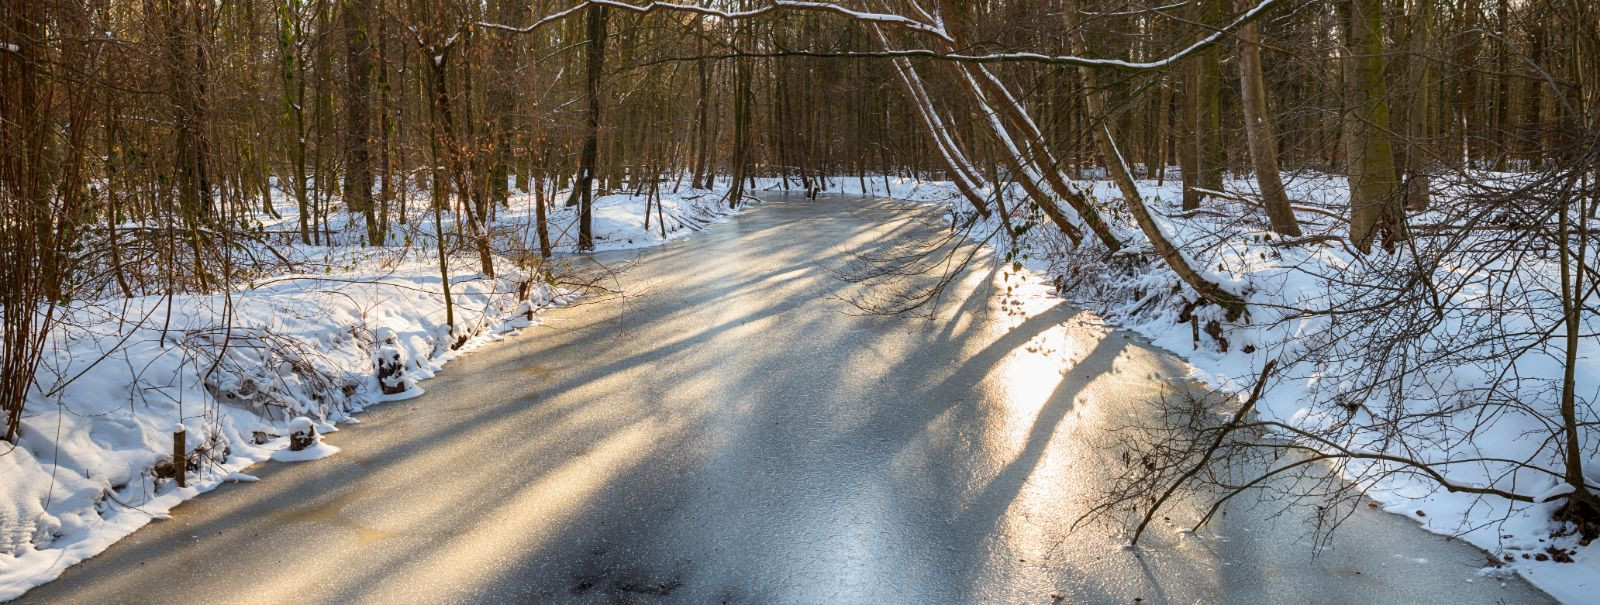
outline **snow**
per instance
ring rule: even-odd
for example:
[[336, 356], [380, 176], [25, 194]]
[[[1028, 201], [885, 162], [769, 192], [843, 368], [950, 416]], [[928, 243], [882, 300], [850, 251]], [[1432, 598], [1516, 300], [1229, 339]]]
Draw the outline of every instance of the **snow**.
[[309, 445], [298, 450], [293, 449], [293, 443], [288, 447], [274, 451], [270, 459], [281, 462], [294, 462], [315, 460], [328, 457], [340, 451], [337, 447], [322, 442], [320, 434], [334, 429], [326, 423], [318, 423], [307, 417], [301, 416], [288, 421], [286, 428], [292, 437], [299, 439], [309, 437], [311, 441]]
[[[1511, 259], [1447, 256], [1461, 268], [1441, 271], [1436, 279], [1449, 302], [1445, 313], [1415, 345], [1415, 357], [1442, 361], [1393, 390], [1360, 391], [1360, 380], [1372, 374], [1359, 350], [1342, 339], [1375, 335], [1398, 327], [1380, 319], [1369, 325], [1346, 325], [1304, 311], [1339, 307], [1351, 299], [1347, 283], [1386, 283], [1409, 252], [1363, 256], [1339, 242], [1281, 247], [1264, 224], [1241, 224], [1240, 216], [1265, 217], [1261, 210], [1225, 199], [1206, 202], [1212, 213], [1182, 213], [1174, 207], [1181, 194], [1175, 169], [1161, 186], [1147, 179], [1138, 184], [1163, 233], [1184, 249], [1185, 257], [1207, 278], [1248, 300], [1251, 318], [1231, 325], [1214, 305], [1194, 311], [1202, 324], [1213, 319], [1224, 325], [1230, 346], [1224, 351], [1204, 332], [1196, 344], [1190, 324], [1177, 320], [1188, 289], [1160, 262], [1145, 262], [1131, 269], [1091, 251], [1074, 251], [1051, 229], [1030, 229], [1013, 248], [1002, 236], [989, 240], [1010, 258], [1019, 259], [1042, 291], [1053, 289], [1052, 276], [1063, 277], [1068, 287], [1057, 295], [1186, 358], [1192, 363], [1191, 377], [1230, 391], [1245, 392], [1268, 358], [1286, 366], [1256, 408], [1262, 419], [1305, 428], [1332, 428], [1350, 450], [1369, 453], [1404, 446], [1402, 453], [1437, 465], [1451, 485], [1492, 486], [1533, 496], [1534, 504], [1447, 490], [1419, 473], [1384, 463], [1351, 459], [1338, 469], [1388, 511], [1408, 517], [1430, 531], [1462, 539], [1483, 549], [1545, 591], [1565, 602], [1588, 602], [1600, 584], [1600, 550], [1550, 518], [1569, 486], [1559, 480], [1563, 465], [1546, 424], [1555, 404], [1550, 387], [1561, 375], [1560, 347], [1529, 341], [1497, 349], [1470, 341], [1491, 320], [1507, 334], [1539, 334], [1534, 325], [1550, 325], [1555, 265], [1537, 257]], [[1344, 420], [1329, 403], [1348, 392], [1368, 392], [1367, 408], [1443, 414], [1430, 431], [1407, 435], [1397, 445], [1361, 428], [1338, 431]], [[1288, 186], [1308, 235], [1343, 234], [1326, 213], [1342, 214], [1347, 192], [1343, 178], [1312, 174], [1293, 177]], [[841, 191], [860, 190], [948, 208], [950, 220], [965, 220], [972, 211], [953, 183], [895, 179], [889, 182], [837, 179]], [[1600, 341], [1589, 335], [1581, 340], [1577, 373], [1581, 421], [1596, 416], [1587, 397], [1600, 391]], [[1121, 198], [1116, 186], [1102, 176], [1075, 183], [1095, 199]], [[1111, 213], [1131, 249], [1149, 249], [1126, 217]], [[1474, 403], [1487, 396], [1514, 403], [1481, 418]], [[1548, 547], [1572, 552], [1573, 563], [1537, 560]], [[1254, 191], [1252, 180], [1227, 181], [1229, 191]], [[1440, 212], [1416, 216], [1415, 223], [1430, 224], [1446, 220]], [[1600, 458], [1585, 461], [1592, 482], [1600, 478]], [[1585, 315], [1584, 335], [1600, 332], [1600, 321]], [[983, 238], [999, 221], [992, 217], [971, 235]], [[1435, 206], [1449, 206], [1451, 191], [1435, 191]], [[1600, 439], [1590, 423], [1581, 428], [1586, 444]], [[1515, 180], [1516, 174], [1483, 174], [1484, 181]], [[1506, 282], [1486, 283], [1484, 274], [1516, 276]], [[1521, 469], [1502, 460], [1529, 461]], [[1430, 242], [1422, 236], [1417, 245], [1425, 251]], [[994, 195], [987, 185], [979, 195]]]
[[299, 451], [293, 451], [286, 448], [275, 451], [271, 456], [271, 460], [282, 462], [298, 462], [316, 460], [331, 456], [341, 451], [337, 447], [319, 441], [315, 444]]
[[1561, 482], [1555, 484], [1534, 498], [1534, 503], [1539, 504], [1544, 503], [1565, 495], [1573, 493], [1576, 489], [1569, 483]]
[[[288, 436], [297, 430], [329, 434], [370, 406], [422, 395], [419, 383], [435, 375], [450, 361], [538, 322], [541, 310], [569, 302], [580, 293], [555, 285], [512, 257], [495, 256], [496, 278], [484, 276], [470, 251], [452, 256], [450, 281], [458, 334], [468, 339], [455, 351], [444, 310], [431, 209], [415, 202], [407, 224], [393, 224], [386, 247], [361, 247], [360, 219], [340, 214], [329, 219], [335, 245], [320, 246], [275, 240], [274, 247], [299, 263], [297, 269], [250, 275], [229, 292], [74, 301], [63, 309], [64, 319], [51, 333], [15, 448], [0, 441], [0, 601], [12, 599], [91, 556], [188, 499], [226, 483], [256, 480], [243, 470], [262, 461], [309, 461], [336, 454], [339, 448], [322, 442], [295, 453], [287, 449]], [[735, 214], [725, 203], [726, 182], [711, 191], [675, 187], [663, 183], [659, 209], [650, 195], [626, 193], [598, 196], [594, 205], [595, 249], [639, 248], [683, 237]], [[532, 195], [515, 190], [494, 223], [496, 251], [537, 250]], [[576, 251], [577, 211], [554, 204], [548, 211], [553, 249], [564, 254]], [[174, 430], [184, 430], [191, 461], [187, 488], [157, 476], [156, 468], [171, 458]], [[375, 370], [381, 359], [400, 362], [403, 392], [385, 396]], [[265, 229], [293, 231], [295, 205], [279, 191], [273, 205], [290, 213], [278, 219], [258, 217]], [[648, 230], [643, 223], [647, 199], [652, 211]], [[455, 219], [446, 214], [444, 228], [455, 229]], [[570, 264], [559, 256], [549, 266]]]

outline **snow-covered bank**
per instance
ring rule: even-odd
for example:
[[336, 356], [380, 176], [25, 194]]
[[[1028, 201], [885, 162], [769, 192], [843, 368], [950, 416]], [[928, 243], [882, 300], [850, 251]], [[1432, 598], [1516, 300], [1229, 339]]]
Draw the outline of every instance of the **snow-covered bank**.
[[[1201, 212], [1180, 212], [1178, 179], [1138, 183], [1168, 237], [1180, 245], [1204, 276], [1247, 299], [1248, 320], [1228, 323], [1217, 306], [1187, 309], [1188, 289], [1161, 261], [1124, 254], [1107, 257], [1102, 249], [1072, 249], [1050, 228], [1032, 229], [1013, 243], [1004, 236], [990, 238], [1003, 254], [1030, 269], [1039, 297], [1057, 289], [1062, 297], [1191, 360], [1194, 378], [1233, 392], [1247, 391], [1268, 359], [1278, 359], [1283, 368], [1256, 409], [1262, 420], [1313, 430], [1356, 452], [1393, 454], [1430, 464], [1455, 485], [1484, 486], [1535, 496], [1536, 504], [1445, 489], [1438, 482], [1404, 465], [1351, 459], [1335, 467], [1388, 511], [1409, 517], [1430, 531], [1461, 538], [1490, 552], [1482, 573], [1488, 576], [1514, 571], [1565, 602], [1587, 602], [1600, 585], [1600, 552], [1565, 524], [1551, 521], [1563, 468], [1559, 440], [1551, 438], [1564, 350], [1544, 330], [1560, 317], [1555, 255], [1541, 252], [1536, 241], [1529, 251], [1494, 254], [1493, 231], [1447, 230], [1459, 192], [1448, 187], [1436, 192], [1435, 209], [1411, 219], [1460, 239], [1420, 232], [1409, 249], [1361, 256], [1340, 242], [1347, 188], [1342, 178], [1303, 174], [1289, 184], [1308, 238], [1288, 246], [1265, 228], [1263, 211], [1242, 201], [1211, 200]], [[1580, 430], [1590, 481], [1600, 480], [1592, 404], [1600, 385], [1600, 322], [1585, 314], [1577, 364]], [[972, 212], [951, 183], [895, 180], [887, 188], [891, 197], [952, 208], [951, 216], [965, 218]], [[1353, 309], [1403, 287], [1418, 258], [1438, 263], [1430, 276], [1437, 299], [1362, 310], [1324, 314], [1329, 309]], [[1148, 249], [1143, 236], [1127, 217], [1110, 214], [1131, 249]], [[1079, 183], [1097, 199], [1122, 197], [1108, 180]], [[1367, 348], [1394, 340], [1396, 334], [1412, 335], [1386, 359]], [[1187, 321], [1186, 309], [1203, 325], [1217, 321], [1222, 341]], [[981, 218], [971, 236], [987, 236], [1000, 221]], [[1231, 191], [1254, 191], [1253, 181], [1228, 181]], [[860, 189], [857, 178], [835, 180], [844, 191]], [[1011, 218], [1015, 225], [1038, 220], [1021, 211]], [[1485, 174], [1484, 180], [1516, 181], [1517, 175]], [[1014, 190], [1009, 207], [1027, 207]], [[881, 181], [868, 192], [884, 193]]]
[[[251, 273], [226, 292], [76, 301], [64, 309], [48, 343], [15, 449], [0, 452], [0, 601], [12, 599], [158, 518], [181, 502], [228, 482], [254, 480], [243, 470], [269, 458], [311, 459], [337, 451], [326, 445], [311, 454], [284, 455], [293, 419], [305, 416], [322, 434], [359, 420], [355, 414], [377, 403], [421, 395], [418, 383], [435, 375], [448, 361], [537, 322], [538, 311], [582, 294], [559, 286], [524, 259], [537, 248], [531, 195], [515, 193], [494, 222], [496, 278], [484, 276], [470, 251], [452, 256], [450, 287], [455, 317], [455, 334], [448, 328], [431, 213], [419, 210], [391, 227], [388, 247], [360, 248], [362, 227], [343, 215], [330, 217], [333, 246], [273, 244], [294, 263], [271, 273]], [[646, 229], [647, 195], [603, 195], [593, 204], [596, 249], [634, 248], [662, 243], [732, 217], [721, 190], [680, 190], [649, 200], [651, 219]], [[556, 251], [575, 250], [577, 209], [550, 207], [549, 228]], [[188, 436], [188, 486], [180, 488], [172, 478], [173, 433], [180, 425]], [[386, 396], [375, 371], [380, 360], [401, 365], [401, 375], [388, 381], [402, 391]], [[298, 216], [262, 221], [266, 231], [292, 231]], [[277, 208], [294, 207], [280, 198]]]
[[[726, 184], [719, 182], [716, 190], [685, 189], [675, 192], [661, 192], [659, 205], [647, 195], [615, 194], [598, 197], [593, 201], [592, 226], [596, 251], [648, 247], [698, 231], [708, 225], [726, 221], [734, 214], [726, 205]], [[578, 209], [557, 204], [549, 209], [551, 239], [557, 243], [555, 250], [563, 252], [575, 252], [578, 229]], [[517, 225], [524, 230], [525, 245], [536, 249], [537, 241], [533, 231], [532, 201], [525, 193], [513, 197], [511, 204], [516, 210], [501, 215], [500, 223]], [[746, 197], [745, 205], [754, 200]], [[649, 218], [645, 217], [648, 202]]]

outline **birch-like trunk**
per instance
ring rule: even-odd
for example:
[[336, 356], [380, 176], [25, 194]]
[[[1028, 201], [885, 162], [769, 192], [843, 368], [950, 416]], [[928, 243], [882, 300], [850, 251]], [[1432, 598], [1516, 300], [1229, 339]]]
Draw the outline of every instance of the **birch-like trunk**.
[[[1084, 99], [1093, 134], [1109, 173], [1121, 192], [1136, 222], [1159, 257], [1188, 285], [1203, 299], [1224, 308], [1230, 320], [1237, 319], [1245, 309], [1244, 301], [1203, 276], [1190, 265], [1176, 245], [1168, 240], [1143, 200], [1129, 169], [1125, 157], [1116, 142], [1115, 132], [1106, 111], [1104, 97], [1099, 87], [1094, 69], [1080, 66], [1079, 72], [1084, 88]], [[1072, 34], [1074, 52], [1081, 55], [1085, 52], [1081, 31]], [[1078, 24], [1075, 11], [1066, 11], [1068, 30], [1076, 30]]]

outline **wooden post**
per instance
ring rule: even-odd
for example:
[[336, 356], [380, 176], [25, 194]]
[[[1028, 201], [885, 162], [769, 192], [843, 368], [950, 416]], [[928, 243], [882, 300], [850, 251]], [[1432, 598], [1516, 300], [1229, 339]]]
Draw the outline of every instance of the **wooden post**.
[[178, 487], [186, 487], [186, 430], [184, 426], [180, 424], [173, 433], [173, 465], [176, 479]]
[[1191, 312], [1189, 320], [1191, 325], [1192, 335], [1192, 342], [1194, 350], [1198, 351], [1200, 342], [1200, 330], [1197, 316]]

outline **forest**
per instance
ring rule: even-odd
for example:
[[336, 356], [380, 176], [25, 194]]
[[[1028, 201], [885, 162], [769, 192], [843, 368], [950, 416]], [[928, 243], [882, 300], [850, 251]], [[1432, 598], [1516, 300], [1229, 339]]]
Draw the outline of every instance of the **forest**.
[[[1287, 506], [1314, 506], [1330, 528], [1373, 497], [1395, 511], [1447, 510], [1419, 522], [1489, 550], [1496, 567], [1507, 535], [1560, 537], [1568, 562], [1600, 532], [1600, 235], [1600, 4], [1569, 0], [5, 0], [0, 18], [0, 490], [0, 557], [50, 552], [54, 542], [133, 531], [94, 532], [106, 501], [175, 496], [167, 482], [214, 484], [270, 453], [239, 454], [274, 438], [332, 423], [432, 376], [444, 360], [607, 286], [578, 260], [590, 252], [663, 241], [727, 220], [780, 190], [826, 201], [828, 193], [883, 195], [937, 207], [948, 235], [933, 245], [863, 262], [847, 279], [870, 290], [852, 308], [875, 315], [934, 314], [981, 241], [1004, 270], [1039, 274], [1061, 298], [1191, 356], [1217, 397], [1166, 397], [1092, 507], [1095, 515], [1129, 515], [1135, 543], [1180, 485], [1210, 490], [1217, 506], [1278, 476], [1306, 475], [1276, 495]], [[125, 412], [130, 434], [89, 444], [65, 436]]]

